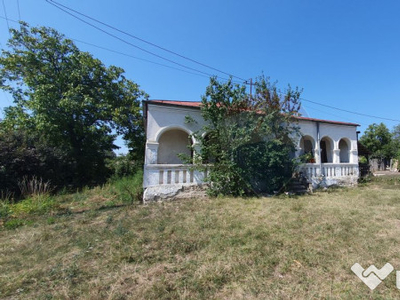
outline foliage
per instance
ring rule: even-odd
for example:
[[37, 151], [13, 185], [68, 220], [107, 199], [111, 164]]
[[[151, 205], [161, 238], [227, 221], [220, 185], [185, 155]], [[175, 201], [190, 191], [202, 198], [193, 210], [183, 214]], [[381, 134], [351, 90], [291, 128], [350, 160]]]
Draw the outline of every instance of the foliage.
[[360, 139], [361, 144], [363, 144], [366, 148], [372, 152], [372, 157], [380, 159], [391, 159], [394, 155], [394, 145], [392, 141], [392, 135], [386, 125], [382, 123], [378, 124], [374, 123], [369, 125]]
[[4, 225], [5, 228], [10, 230], [15, 229], [22, 226], [26, 223], [24, 220], [20, 219], [12, 219], [5, 222]]
[[299, 157], [299, 161], [302, 163], [315, 163], [315, 158], [312, 152], [307, 152], [305, 153]]
[[106, 165], [109, 170], [110, 170], [112, 179], [113, 178], [120, 178], [130, 176], [132, 176], [140, 170], [142, 169], [143, 165], [143, 161], [138, 161], [133, 158], [131, 154], [127, 154], [125, 155], [119, 155], [109, 159], [106, 161]]
[[41, 194], [37, 195], [33, 195], [13, 205], [11, 210], [13, 215], [24, 216], [32, 214], [36, 214], [41, 215], [49, 212], [53, 209], [57, 209], [57, 205], [54, 197], [47, 194]]
[[49, 145], [65, 152], [72, 175], [73, 185], [93, 184], [102, 181], [107, 173], [104, 161], [112, 155], [116, 134], [122, 135], [133, 153], [139, 156], [143, 155], [144, 133], [141, 112], [141, 100], [148, 97], [137, 85], [123, 76], [123, 69], [113, 66], [107, 67], [99, 60], [94, 58], [88, 53], [80, 51], [73, 42], [53, 29], [44, 27], [32, 28], [22, 22], [19, 30], [12, 29], [8, 45], [10, 50], [3, 50], [0, 60], [0, 87], [13, 95], [15, 105], [5, 109], [5, 119], [2, 126], [6, 131], [24, 129], [30, 134], [34, 132], [41, 136]]
[[41, 178], [36, 178], [38, 177], [34, 176], [31, 178], [24, 176], [21, 181], [18, 182], [18, 183], [20, 190], [22, 196], [37, 196], [49, 194], [53, 191], [53, 189], [50, 183], [50, 181], [45, 181]]
[[113, 189], [117, 196], [120, 201], [131, 204], [141, 202], [143, 198], [143, 171], [141, 170], [136, 173], [136, 174], [129, 176], [122, 177], [112, 182]]
[[19, 184], [24, 176], [31, 178], [34, 176], [39, 179], [45, 181], [51, 180], [52, 186], [63, 186], [72, 181], [73, 175], [72, 171], [73, 165], [65, 151], [57, 147], [49, 146], [46, 140], [42, 137], [35, 133], [29, 133], [25, 130], [21, 129], [14, 129], [10, 130], [0, 130], [0, 194], [14, 194], [17, 198], [20, 194]]
[[359, 156], [359, 163], [362, 164], [367, 164], [368, 162], [367, 158], [364, 156]]
[[10, 214], [11, 213], [10, 210], [11, 204], [9, 198], [1, 198], [0, 201], [0, 220], [3, 219], [3, 220], [7, 218]]
[[392, 135], [393, 145], [395, 156], [400, 162], [400, 123], [399, 125], [395, 126], [392, 131]]
[[293, 117], [300, 108], [299, 99], [301, 93], [297, 88], [293, 90], [291, 86], [282, 98], [274, 83], [270, 83], [266, 77], [259, 77], [255, 84], [255, 95], [247, 95], [245, 86], [234, 85], [231, 80], [225, 83], [218, 82], [215, 78], [211, 78], [210, 83], [202, 100], [202, 115], [207, 124], [203, 129], [206, 135], [196, 134], [196, 138], [201, 142], [203, 162], [214, 162], [209, 177], [211, 194], [216, 195], [220, 194], [237, 196], [242, 195], [252, 195], [264, 192], [270, 192], [280, 189], [285, 182], [291, 177], [294, 166], [294, 160], [289, 157], [294, 151], [293, 135], [298, 132]]

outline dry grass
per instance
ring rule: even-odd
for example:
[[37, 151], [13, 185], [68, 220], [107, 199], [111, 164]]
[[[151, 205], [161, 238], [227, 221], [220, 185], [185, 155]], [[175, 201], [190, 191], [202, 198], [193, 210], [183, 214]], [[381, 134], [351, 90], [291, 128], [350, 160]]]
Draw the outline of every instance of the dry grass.
[[[44, 299], [51, 298], [74, 299], [152, 299], [191, 298], [240, 299], [294, 299], [318, 298], [335, 299], [382, 299], [399, 298], [400, 291], [396, 289], [394, 272], [372, 293], [349, 269], [356, 261], [365, 267], [374, 264], [379, 268], [388, 262], [400, 271], [400, 193], [400, 180], [380, 180], [360, 187], [315, 193], [309, 196], [250, 199], [221, 199], [189, 200], [112, 208], [78, 210], [62, 215], [43, 215], [32, 223], [13, 230], [1, 229], [0, 234], [0, 297], [22, 299]], [[91, 198], [94, 203], [110, 201], [105, 193]]]

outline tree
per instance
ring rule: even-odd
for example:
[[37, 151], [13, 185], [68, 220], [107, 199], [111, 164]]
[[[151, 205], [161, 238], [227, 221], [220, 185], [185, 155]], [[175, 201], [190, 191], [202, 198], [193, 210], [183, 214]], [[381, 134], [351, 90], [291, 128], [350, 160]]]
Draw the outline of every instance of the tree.
[[25, 177], [29, 179], [35, 177], [40, 178], [45, 182], [50, 182], [52, 189], [63, 187], [65, 183], [71, 182], [74, 175], [68, 165], [67, 154], [63, 149], [49, 146], [44, 138], [36, 134], [27, 132], [21, 129], [5, 131], [1, 130], [1, 121], [0, 123], [0, 194], [12, 193], [18, 198], [20, 191], [19, 184]]
[[202, 100], [201, 113], [207, 124], [202, 130], [205, 134], [196, 133], [196, 137], [201, 143], [202, 160], [213, 162], [209, 177], [211, 194], [216, 195], [220, 194], [237, 196], [242, 195], [251, 195], [279, 190], [291, 177], [295, 164], [291, 156], [294, 151], [293, 135], [299, 131], [293, 117], [300, 108], [299, 98], [301, 93], [296, 87], [295, 91], [289, 87], [287, 92], [282, 98], [274, 83], [270, 83], [266, 77], [259, 77], [255, 84], [255, 95], [246, 94], [246, 86], [234, 85], [231, 80], [222, 84], [212, 77]]
[[73, 42], [53, 29], [44, 27], [32, 28], [22, 22], [19, 30], [12, 29], [7, 51], [3, 50], [0, 60], [0, 87], [13, 95], [15, 105], [5, 109], [4, 127], [8, 130], [23, 129], [29, 132], [40, 133], [51, 146], [63, 149], [68, 153], [69, 165], [74, 169], [75, 183], [86, 184], [97, 182], [104, 178], [105, 160], [116, 147], [114, 143], [117, 134], [121, 134], [132, 151], [141, 156], [143, 152], [144, 134], [141, 112], [141, 100], [147, 97], [137, 84], [125, 78], [123, 69], [113, 66], [107, 67], [99, 60], [92, 57], [89, 53], [80, 51]]
[[381, 160], [385, 159], [387, 160], [391, 159], [394, 155], [394, 149], [392, 139], [392, 135], [386, 125], [382, 123], [378, 124], [374, 123], [369, 125], [360, 139], [360, 143], [364, 145], [368, 149], [372, 152], [372, 157]]
[[394, 152], [395, 156], [399, 161], [400, 159], [400, 124], [396, 126], [395, 126], [392, 131], [392, 137]]

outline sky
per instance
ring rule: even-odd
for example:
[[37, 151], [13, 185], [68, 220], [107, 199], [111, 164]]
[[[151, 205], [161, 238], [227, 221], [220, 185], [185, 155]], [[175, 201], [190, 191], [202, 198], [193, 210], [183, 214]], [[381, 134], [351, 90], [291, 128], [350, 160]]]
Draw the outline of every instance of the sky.
[[[357, 129], [363, 132], [370, 124], [383, 122], [390, 129], [400, 123], [400, 17], [400, 1], [340, 0], [331, 1], [309, 0], [296, 1], [280, 0], [223, 0], [171, 0], [167, 1], [155, 0], [115, 1], [95, 0], [57, 0], [58, 3], [114, 27], [130, 36], [103, 26], [88, 19], [84, 19], [119, 38], [113, 37], [71, 16], [44, 0], [2, 0], [0, 7], [0, 47], [5, 49], [9, 36], [8, 27], [18, 28], [17, 20], [23, 20], [31, 25], [52, 27], [74, 41], [81, 50], [87, 51], [107, 65], [122, 67], [126, 72], [125, 76], [138, 84], [153, 99], [199, 101], [209, 82], [209, 77], [216, 75], [223, 81], [231, 75], [239, 83], [265, 74], [283, 90], [289, 85], [302, 89], [302, 112], [309, 117], [357, 123], [361, 126]], [[4, 108], [13, 104], [11, 96], [0, 90], [0, 117]], [[127, 148], [122, 147], [120, 152], [125, 152]], [[156, 47], [142, 41], [151, 43], [160, 47]]]

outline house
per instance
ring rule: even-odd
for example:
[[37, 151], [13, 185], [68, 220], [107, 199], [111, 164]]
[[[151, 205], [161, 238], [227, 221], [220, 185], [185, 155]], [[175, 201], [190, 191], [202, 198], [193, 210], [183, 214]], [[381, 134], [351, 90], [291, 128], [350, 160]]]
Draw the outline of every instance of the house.
[[[202, 117], [200, 108], [201, 102], [154, 100], [144, 101], [144, 110], [146, 134], [146, 140], [144, 172], [144, 201], [175, 195], [185, 187], [194, 187], [202, 184], [207, 174], [194, 169], [189, 165], [183, 163], [177, 154], [183, 153], [191, 156], [191, 150], [187, 147], [190, 142], [195, 152], [200, 153], [200, 144], [191, 134], [202, 129], [205, 122]], [[358, 164], [357, 131], [358, 124], [325, 120], [296, 116], [302, 137], [297, 138], [297, 149], [295, 155], [299, 156], [306, 153], [310, 153], [313, 159], [301, 166], [300, 170], [306, 177], [309, 183], [314, 187], [336, 185], [352, 185], [357, 183], [359, 172]], [[195, 122], [188, 122], [188, 115]]]

